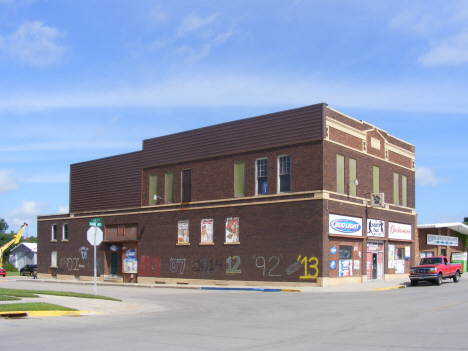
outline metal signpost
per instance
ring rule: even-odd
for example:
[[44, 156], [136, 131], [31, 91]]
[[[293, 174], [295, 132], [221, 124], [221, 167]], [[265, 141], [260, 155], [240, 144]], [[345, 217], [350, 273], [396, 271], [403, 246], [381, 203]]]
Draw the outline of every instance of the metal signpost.
[[96, 246], [100, 244], [102, 242], [103, 238], [103, 233], [101, 229], [102, 225], [101, 218], [92, 218], [89, 223], [90, 227], [87, 232], [87, 239], [90, 244], [94, 245], [94, 295], [97, 296], [97, 285], [96, 252]]

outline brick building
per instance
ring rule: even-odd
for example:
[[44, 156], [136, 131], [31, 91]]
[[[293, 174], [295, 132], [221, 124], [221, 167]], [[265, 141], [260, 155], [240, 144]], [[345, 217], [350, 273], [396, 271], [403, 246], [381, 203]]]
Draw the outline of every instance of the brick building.
[[[415, 209], [415, 147], [370, 124], [353, 119], [323, 104], [300, 108], [236, 121], [146, 140], [141, 151], [70, 165], [70, 214], [39, 216], [38, 221], [38, 267], [40, 276], [88, 280], [93, 274], [93, 249], [86, 237], [91, 218], [101, 218], [104, 239], [98, 250], [98, 274], [101, 279], [113, 276], [126, 282], [155, 283], [204, 283], [231, 284], [242, 281], [246, 284], [329, 285], [401, 277], [414, 262], [416, 218]], [[385, 203], [371, 200], [371, 193], [385, 199]]]

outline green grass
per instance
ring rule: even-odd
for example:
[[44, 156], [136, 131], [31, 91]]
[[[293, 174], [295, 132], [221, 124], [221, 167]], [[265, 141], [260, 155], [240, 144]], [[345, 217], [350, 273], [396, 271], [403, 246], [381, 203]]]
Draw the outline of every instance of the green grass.
[[4, 288], [0, 288], [0, 295], [3, 295], [16, 297], [31, 298], [38, 297], [38, 294], [43, 295], [64, 296], [69, 297], [73, 297], [95, 299], [108, 300], [113, 301], [117, 301], [121, 302], [121, 300], [109, 297], [103, 296], [99, 296], [101, 295], [96, 296], [89, 294], [77, 293], [69, 292], [53, 291], [31, 290], [9, 289]]
[[46, 303], [14, 303], [12, 304], [0, 304], [0, 312], [23, 311], [23, 312], [30, 311], [75, 311], [77, 310], [58, 305]]
[[21, 299], [17, 297], [4, 295], [0, 295], [0, 301], [6, 301], [17, 300], [21, 300]]
[[7, 271], [6, 274], [7, 278], [9, 276], [20, 276], [20, 272], [13, 272]]

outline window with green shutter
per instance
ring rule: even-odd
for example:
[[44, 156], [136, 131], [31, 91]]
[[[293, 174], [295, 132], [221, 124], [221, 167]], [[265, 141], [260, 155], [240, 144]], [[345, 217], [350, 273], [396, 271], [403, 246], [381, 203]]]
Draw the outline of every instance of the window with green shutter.
[[349, 158], [349, 195], [352, 196], [356, 196], [356, 185], [354, 181], [357, 179], [356, 160], [352, 158]]
[[158, 176], [157, 174], [150, 174], [149, 179], [149, 205], [157, 205], [158, 201], [156, 200], [158, 200], [157, 196], [158, 196], [157, 190]]
[[165, 204], [169, 204], [173, 203], [174, 199], [173, 195], [174, 185], [174, 173], [172, 172], [166, 172], [165, 175]]
[[407, 177], [402, 175], [402, 206], [408, 207], [407, 200]]
[[394, 172], [393, 175], [393, 195], [394, 201], [393, 201], [395, 205], [399, 205], [399, 174]]
[[240, 162], [235, 162], [234, 169], [234, 196], [237, 197], [244, 197], [245, 195], [245, 178], [246, 166], [245, 168], [246, 162], [244, 161], [238, 161]]
[[337, 192], [340, 193], [344, 193], [344, 156], [342, 155], [337, 154], [336, 157], [336, 161], [337, 181]]
[[380, 181], [379, 174], [379, 167], [375, 166], [373, 166], [373, 191], [374, 193], [378, 193], [380, 192], [380, 188], [379, 179]]

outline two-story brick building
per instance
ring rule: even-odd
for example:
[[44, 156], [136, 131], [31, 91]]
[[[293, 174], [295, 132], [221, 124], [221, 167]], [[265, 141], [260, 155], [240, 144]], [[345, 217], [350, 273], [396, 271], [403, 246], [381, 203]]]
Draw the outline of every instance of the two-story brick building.
[[[311, 284], [324, 285], [392, 278], [408, 271], [414, 260], [416, 219], [415, 208], [415, 147], [366, 122], [355, 120], [322, 104], [255, 117], [146, 140], [141, 151], [70, 165], [70, 214], [42, 216], [38, 219], [39, 276], [88, 280], [93, 274], [92, 247], [86, 239], [90, 219], [101, 218], [104, 239], [98, 250], [98, 272], [100, 277], [117, 276], [126, 282], [165, 283], [266, 284], [270, 282], [291, 285]], [[385, 198], [385, 204], [371, 203], [371, 194]]]

